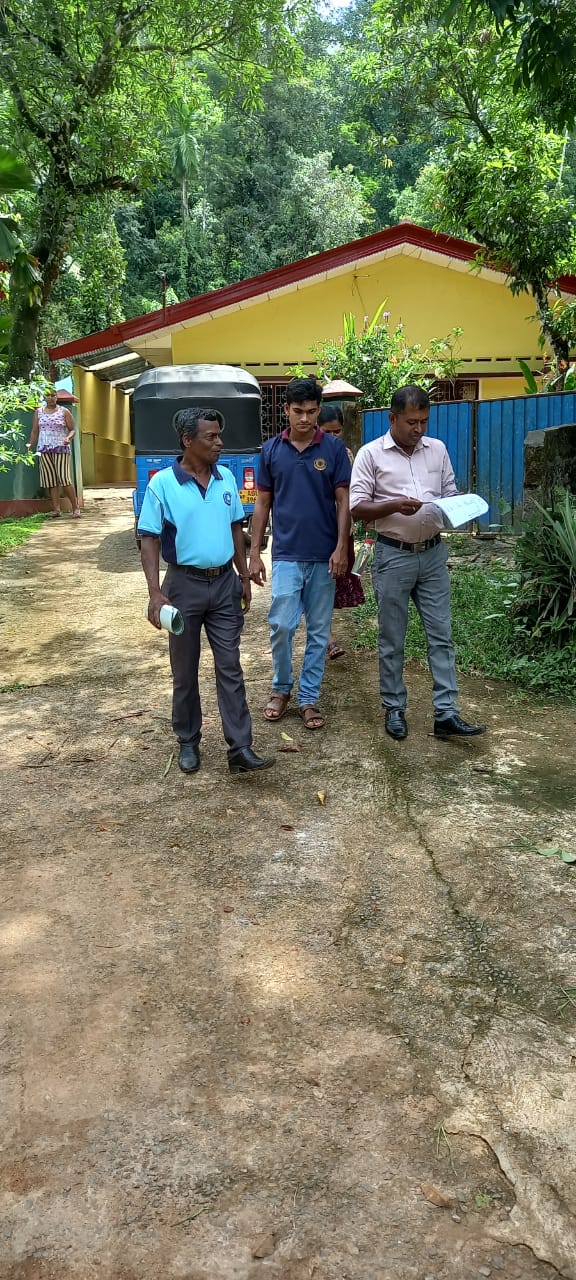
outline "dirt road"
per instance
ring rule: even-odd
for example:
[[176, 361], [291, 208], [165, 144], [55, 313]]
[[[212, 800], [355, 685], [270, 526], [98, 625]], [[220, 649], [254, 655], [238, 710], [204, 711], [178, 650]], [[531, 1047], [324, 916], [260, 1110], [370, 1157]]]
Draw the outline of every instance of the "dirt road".
[[[306, 733], [294, 715], [281, 724], [303, 751], [278, 754], [276, 769], [260, 778], [229, 778], [217, 715], [210, 661], [204, 657], [205, 717], [202, 772], [190, 779], [180, 774], [173, 759], [166, 641], [142, 620], [145, 597], [125, 494], [88, 503], [83, 521], [48, 524], [27, 545], [0, 562], [3, 694], [0, 946], [3, 1018], [0, 1047], [0, 1278], [6, 1280], [436, 1280], [576, 1278], [576, 1005], [574, 930], [575, 869], [534, 849], [551, 846], [576, 851], [573, 712], [518, 704], [504, 687], [464, 681], [464, 711], [486, 720], [491, 732], [474, 744], [440, 743], [431, 738], [429, 684], [423, 673], [410, 672], [410, 737], [397, 745], [382, 734], [373, 657], [350, 655], [327, 671], [324, 704], [330, 718], [325, 734]], [[291, 746], [258, 716], [270, 683], [264, 596], [260, 595], [245, 627], [244, 662], [259, 749]]]

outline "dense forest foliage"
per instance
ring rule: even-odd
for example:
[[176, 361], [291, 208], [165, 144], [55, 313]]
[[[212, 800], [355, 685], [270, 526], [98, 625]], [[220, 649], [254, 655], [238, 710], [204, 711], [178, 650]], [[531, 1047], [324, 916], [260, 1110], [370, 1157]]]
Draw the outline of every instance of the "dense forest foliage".
[[[218, 287], [394, 224], [402, 217], [474, 239], [507, 271], [511, 289], [533, 293], [547, 345], [563, 360], [574, 338], [574, 315], [556, 297], [553, 285], [562, 272], [576, 268], [576, 150], [572, 131], [576, 88], [572, 8], [567, 8], [563, 44], [556, 25], [531, 43], [530, 31], [544, 30], [540, 0], [385, 0], [283, 5], [282, 0], [177, 0], [168, 7], [164, 0], [94, 0], [89, 7], [66, 0], [25, 0], [0, 16], [0, 44], [5, 72], [0, 104], [0, 145], [9, 146], [28, 167], [34, 182], [6, 192], [0, 207], [17, 238], [19, 258], [5, 264], [3, 300], [9, 374], [27, 377], [45, 347], [161, 306]], [[539, 48], [555, 49], [552, 64]]]

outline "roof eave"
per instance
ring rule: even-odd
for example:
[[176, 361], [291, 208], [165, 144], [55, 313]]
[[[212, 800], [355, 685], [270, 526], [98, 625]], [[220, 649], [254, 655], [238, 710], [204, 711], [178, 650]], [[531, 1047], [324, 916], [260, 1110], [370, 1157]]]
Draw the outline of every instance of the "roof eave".
[[[481, 247], [476, 243], [430, 230], [409, 222], [401, 222], [395, 226], [262, 274], [115, 325], [107, 329], [46, 350], [51, 361], [74, 358], [103, 348], [125, 344], [160, 330], [181, 325], [187, 321], [282, 289], [327, 272], [331, 272], [399, 246], [407, 245], [441, 254], [451, 259], [470, 262]], [[558, 283], [563, 293], [576, 294], [576, 276], [563, 276]]]

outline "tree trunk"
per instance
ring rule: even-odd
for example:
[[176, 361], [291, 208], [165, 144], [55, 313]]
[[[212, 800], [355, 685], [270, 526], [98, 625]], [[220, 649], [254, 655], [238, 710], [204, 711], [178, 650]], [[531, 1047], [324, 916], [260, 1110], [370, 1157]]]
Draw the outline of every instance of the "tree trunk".
[[13, 323], [6, 372], [6, 376], [28, 380], [34, 367], [44, 363], [38, 345], [41, 314], [50, 298], [61, 271], [62, 264], [74, 230], [77, 210], [76, 199], [65, 174], [59, 175], [52, 169], [38, 195], [39, 205], [39, 225], [36, 241], [31, 250], [38, 263], [42, 278], [38, 297], [34, 297], [14, 281], [10, 294]]
[[563, 391], [565, 377], [570, 361], [570, 342], [558, 329], [554, 322], [554, 317], [547, 294], [533, 286], [532, 291], [536, 302], [538, 317], [542, 333], [549, 344], [554, 354], [558, 376], [554, 381], [554, 390]]
[[38, 303], [31, 302], [28, 296], [23, 294], [13, 300], [14, 287], [11, 287], [10, 294], [13, 317], [13, 321], [10, 337], [10, 346], [6, 369], [6, 378], [21, 378], [28, 381], [38, 361], [38, 337], [41, 309]]

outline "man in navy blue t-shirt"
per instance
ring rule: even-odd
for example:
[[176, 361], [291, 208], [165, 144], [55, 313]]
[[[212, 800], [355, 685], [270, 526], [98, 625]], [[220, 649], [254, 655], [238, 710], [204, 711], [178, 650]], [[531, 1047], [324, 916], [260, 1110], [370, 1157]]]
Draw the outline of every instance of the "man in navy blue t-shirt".
[[255, 584], [262, 586], [267, 574], [259, 551], [271, 512], [273, 521], [272, 570], [272, 598], [269, 616], [273, 667], [272, 695], [264, 711], [265, 720], [279, 721], [286, 712], [294, 681], [292, 651], [294, 634], [304, 613], [307, 633], [305, 652], [298, 685], [298, 710], [307, 729], [321, 729], [325, 722], [318, 705], [330, 632], [336, 577], [347, 571], [350, 518], [348, 496], [351, 468], [343, 441], [316, 428], [322, 394], [320, 385], [312, 378], [296, 378], [288, 385], [285, 411], [289, 425], [283, 433], [266, 442], [262, 450], [257, 481], [258, 494], [253, 519], [249, 573]]

